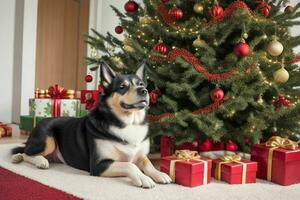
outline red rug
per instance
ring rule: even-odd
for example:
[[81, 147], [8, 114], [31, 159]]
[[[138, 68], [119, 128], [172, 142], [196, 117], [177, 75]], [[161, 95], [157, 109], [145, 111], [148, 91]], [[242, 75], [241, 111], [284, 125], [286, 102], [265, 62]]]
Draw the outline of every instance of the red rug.
[[0, 200], [19, 200], [30, 199], [34, 200], [37, 199], [50, 200], [57, 199], [61, 200], [72, 199], [80, 199], [72, 195], [64, 192], [60, 190], [55, 189], [43, 184], [20, 175], [14, 173], [10, 171], [0, 167]]

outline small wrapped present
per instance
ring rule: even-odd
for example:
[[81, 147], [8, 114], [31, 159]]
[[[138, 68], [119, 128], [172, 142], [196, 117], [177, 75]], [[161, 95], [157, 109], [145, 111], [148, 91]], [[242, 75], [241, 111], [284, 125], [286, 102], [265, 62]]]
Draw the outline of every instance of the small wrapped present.
[[160, 165], [160, 170], [165, 173], [169, 174], [172, 179], [172, 181], [176, 183], [184, 186], [193, 187], [203, 185], [210, 183], [211, 179], [211, 160], [207, 158], [202, 158], [196, 151], [182, 150], [177, 150], [174, 156], [169, 156], [161, 158]]
[[12, 136], [12, 128], [6, 124], [0, 122], [0, 138], [4, 137], [8, 137]]
[[254, 183], [256, 182], [257, 162], [246, 160], [241, 160], [241, 156], [234, 154], [230, 154], [232, 155], [226, 155], [219, 158], [220, 159], [213, 160], [212, 168], [213, 176], [218, 180], [222, 180], [230, 184], [237, 184]]
[[74, 99], [75, 97], [75, 91], [73, 90], [66, 90], [63, 88], [57, 85], [49, 87], [48, 92], [50, 98], [45, 97], [41, 98], [34, 98], [29, 100], [30, 114], [31, 116], [46, 117], [57, 117], [64, 116], [75, 117], [79, 117], [80, 115], [80, 100], [78, 99]]
[[286, 138], [282, 138], [278, 136], [272, 136], [266, 143], [253, 145], [251, 148], [251, 160], [258, 162], [258, 178], [265, 179], [281, 185], [289, 185], [293, 184], [300, 183], [300, 149], [297, 143]]
[[28, 131], [32, 131], [33, 128], [36, 127], [36, 126], [39, 122], [45, 118], [46, 117], [41, 117], [25, 115], [21, 115], [20, 118], [20, 123], [19, 127], [21, 131], [22, 129], [22, 134], [24, 135], [28, 135]]
[[169, 136], [161, 136], [160, 141], [160, 149], [161, 157], [170, 156], [174, 154], [172, 153], [176, 150], [187, 150], [196, 151], [198, 150], [200, 141], [199, 140], [195, 140], [191, 142], [187, 142], [180, 144], [176, 145], [173, 138]]

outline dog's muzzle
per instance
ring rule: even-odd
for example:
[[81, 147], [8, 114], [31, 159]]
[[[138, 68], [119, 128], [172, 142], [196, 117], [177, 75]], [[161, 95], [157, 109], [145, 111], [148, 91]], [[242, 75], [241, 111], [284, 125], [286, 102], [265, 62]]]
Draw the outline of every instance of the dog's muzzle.
[[148, 107], [148, 102], [146, 100], [142, 100], [136, 103], [130, 104], [124, 103], [126, 102], [121, 102], [121, 107], [125, 109], [143, 109], [147, 107]]

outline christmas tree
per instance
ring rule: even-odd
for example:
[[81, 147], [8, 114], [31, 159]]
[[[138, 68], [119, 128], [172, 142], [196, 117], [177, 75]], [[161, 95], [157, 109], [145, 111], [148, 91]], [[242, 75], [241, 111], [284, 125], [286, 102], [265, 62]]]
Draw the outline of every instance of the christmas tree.
[[[297, 19], [300, 15], [300, 3], [294, 6], [288, 5], [289, 0], [263, 0], [259, 1], [247, 0], [243, 1], [221, 0], [217, 1], [199, 0], [144, 0], [144, 4], [140, 5], [133, 1], [129, 1], [124, 4], [124, 12], [112, 7], [121, 21], [115, 28], [115, 33], [109, 33], [104, 36], [93, 30], [94, 34], [87, 36], [87, 43], [91, 45], [93, 51], [101, 51], [101, 57], [91, 56], [87, 59], [89, 64], [100, 64], [103, 60], [120, 73], [133, 73], [136, 69], [131, 66], [136, 66], [143, 60], [147, 61], [148, 85], [151, 101], [148, 118], [152, 138], [162, 135], [174, 136], [177, 142], [184, 142], [191, 141], [197, 138], [202, 140], [209, 139], [213, 141], [232, 141], [237, 144], [242, 151], [249, 151], [249, 147], [253, 144], [266, 139], [273, 135], [278, 135], [296, 140], [300, 140], [300, 96], [298, 87], [300, 75], [299, 69], [296, 64], [300, 59], [293, 51], [293, 48], [300, 44], [300, 36], [292, 36], [289, 28], [300, 23]], [[117, 39], [116, 34], [124, 34], [124, 40]]]

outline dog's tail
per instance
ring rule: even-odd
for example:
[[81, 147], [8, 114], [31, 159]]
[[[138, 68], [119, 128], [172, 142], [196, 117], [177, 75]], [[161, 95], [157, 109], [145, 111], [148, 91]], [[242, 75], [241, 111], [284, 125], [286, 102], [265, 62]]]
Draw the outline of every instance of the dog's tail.
[[24, 153], [25, 147], [26, 146], [22, 147], [16, 147], [11, 150], [11, 153], [14, 154], [20, 153]]

